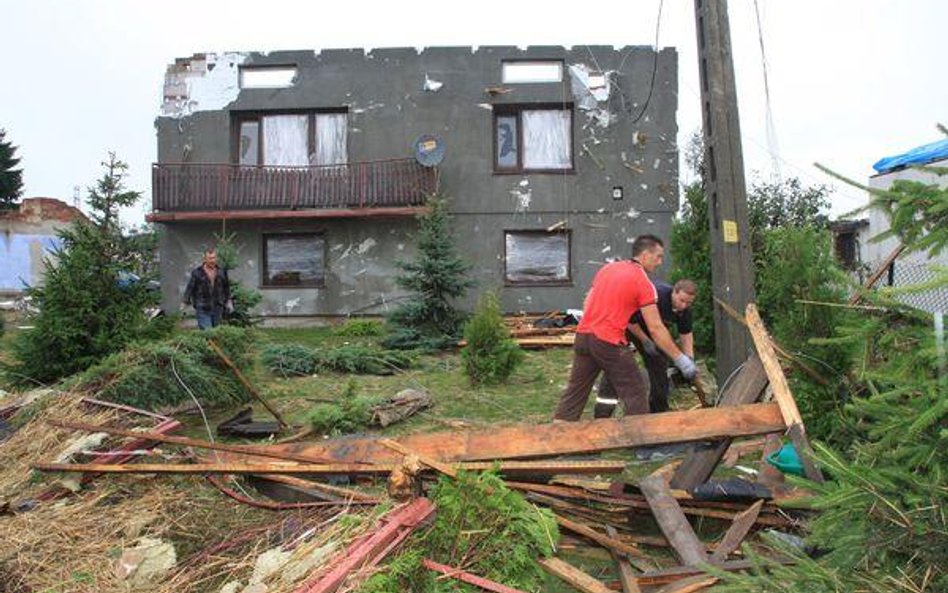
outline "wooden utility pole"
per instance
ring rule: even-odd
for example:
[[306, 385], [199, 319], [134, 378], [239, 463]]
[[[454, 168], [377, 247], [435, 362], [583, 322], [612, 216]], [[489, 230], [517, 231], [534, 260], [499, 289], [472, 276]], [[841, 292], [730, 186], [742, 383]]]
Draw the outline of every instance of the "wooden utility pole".
[[[734, 72], [733, 68], [726, 0], [695, 0], [695, 9], [705, 151], [704, 185], [709, 207], [713, 295], [738, 311], [743, 311], [747, 304], [755, 300], [753, 271], [747, 211], [747, 202]], [[719, 386], [754, 350], [746, 329], [738, 322], [733, 320], [719, 307], [714, 307], [717, 374]]]

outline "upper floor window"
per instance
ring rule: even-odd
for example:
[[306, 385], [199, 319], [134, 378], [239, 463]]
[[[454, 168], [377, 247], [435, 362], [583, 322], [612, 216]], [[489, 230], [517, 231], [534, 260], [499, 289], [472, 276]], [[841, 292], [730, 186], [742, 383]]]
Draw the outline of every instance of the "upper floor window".
[[572, 132], [572, 108], [542, 108], [534, 106], [495, 106], [494, 117], [494, 170], [501, 173], [540, 172], [560, 172], [573, 169]]
[[296, 66], [245, 66], [240, 68], [239, 73], [240, 89], [268, 88], [287, 88], [293, 86], [294, 80], [297, 74], [297, 70]]
[[571, 281], [570, 264], [570, 231], [525, 230], [527, 231], [505, 231], [505, 282], [509, 284], [567, 284]]
[[561, 82], [563, 78], [563, 62], [559, 60], [545, 60], [539, 61], [517, 60], [502, 62], [502, 82], [506, 84], [531, 83], [540, 83]]
[[240, 114], [236, 120], [236, 161], [241, 165], [297, 166], [336, 165], [347, 163], [347, 114], [343, 112], [310, 112], [306, 113], [265, 114]]

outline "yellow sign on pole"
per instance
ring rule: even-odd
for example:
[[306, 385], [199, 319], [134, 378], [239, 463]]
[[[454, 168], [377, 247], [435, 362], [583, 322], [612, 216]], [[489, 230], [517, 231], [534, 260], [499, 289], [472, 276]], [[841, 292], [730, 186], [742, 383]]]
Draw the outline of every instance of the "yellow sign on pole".
[[736, 221], [730, 220], [723, 220], [723, 237], [725, 243], [738, 243], [738, 229]]

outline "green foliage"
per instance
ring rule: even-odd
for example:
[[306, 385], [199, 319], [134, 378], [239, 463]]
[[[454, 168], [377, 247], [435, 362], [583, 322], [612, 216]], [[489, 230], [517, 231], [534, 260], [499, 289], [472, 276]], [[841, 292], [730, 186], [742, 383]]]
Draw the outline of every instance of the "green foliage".
[[413, 362], [412, 358], [404, 353], [360, 345], [348, 345], [335, 348], [315, 351], [316, 364], [319, 369], [347, 373], [386, 375], [402, 370], [410, 368]]
[[432, 593], [475, 590], [456, 582], [448, 582], [422, 567], [419, 560], [423, 557], [476, 574], [517, 589], [532, 591], [538, 590], [543, 574], [535, 558], [550, 556], [559, 537], [556, 522], [550, 510], [537, 508], [518, 493], [511, 491], [495, 472], [471, 473], [461, 471], [457, 479], [442, 477], [430, 495], [438, 510], [434, 525], [429, 529], [412, 537], [406, 551], [366, 583], [361, 591], [412, 591], [418, 593]]
[[318, 434], [333, 435], [347, 434], [362, 431], [368, 428], [372, 421], [372, 407], [381, 402], [380, 398], [356, 394], [356, 387], [355, 382], [350, 380], [344, 393], [339, 403], [321, 403], [311, 408], [307, 414], [307, 421]]
[[491, 292], [487, 292], [481, 297], [474, 316], [464, 327], [464, 338], [468, 344], [461, 351], [465, 372], [473, 384], [478, 385], [482, 384], [491, 385], [505, 382], [524, 357], [523, 351], [512, 338], [504, 323], [497, 297]]
[[269, 344], [261, 351], [261, 359], [266, 368], [271, 372], [282, 377], [301, 376], [311, 375], [316, 370], [316, 357], [311, 348], [298, 344]]
[[[896, 180], [888, 190], [871, 189], [870, 207], [879, 208], [887, 214], [891, 223], [890, 230], [872, 239], [879, 240], [892, 236], [898, 237], [903, 244], [911, 246], [910, 251], [925, 251], [932, 255], [943, 251], [948, 245], [948, 233], [942, 232], [948, 225], [948, 198], [945, 190], [934, 184], [927, 184], [915, 181]], [[948, 172], [946, 168], [926, 167], [921, 169], [943, 176]]]
[[[843, 318], [834, 336], [817, 340], [821, 346], [834, 347], [847, 360], [846, 385], [849, 399], [842, 409], [844, 438], [833, 434], [834, 448], [815, 442], [817, 458], [832, 480], [823, 485], [807, 484], [818, 493], [809, 504], [820, 512], [810, 524], [809, 542], [826, 552], [816, 560], [801, 558], [795, 566], [777, 567], [765, 561], [750, 575], [727, 575], [722, 590], [734, 592], [939, 591], [948, 591], [948, 512], [948, 489], [944, 488], [948, 474], [948, 378], [939, 368], [938, 350], [929, 316], [890, 301], [885, 293], [869, 293], [867, 299], [885, 310], [869, 310]], [[906, 241], [907, 249], [937, 254], [948, 242], [948, 227], [940, 218], [948, 208], [948, 191], [917, 184], [896, 184], [884, 198], [892, 207], [893, 233]], [[804, 414], [809, 428], [814, 415]]]
[[224, 326], [201, 332], [185, 332], [173, 338], [158, 341], [133, 344], [123, 351], [110, 356], [77, 377], [74, 388], [92, 391], [100, 398], [115, 402], [153, 410], [169, 407], [191, 401], [192, 394], [203, 404], [214, 406], [240, 403], [248, 400], [248, 395], [231, 370], [224, 365], [218, 356], [208, 345], [208, 340], [213, 339], [238, 368], [248, 368], [251, 362], [250, 351], [253, 341], [247, 330]]
[[122, 182], [126, 165], [110, 154], [105, 176], [90, 190], [89, 203], [94, 207], [92, 224], [79, 220], [58, 233], [63, 245], [54, 252], [56, 263], [45, 261], [44, 285], [27, 289], [39, 311], [33, 322], [34, 329], [19, 334], [12, 347], [16, 361], [9, 370], [12, 377], [43, 382], [53, 381], [85, 369], [136, 340], [160, 335], [167, 324], [149, 322], [144, 309], [157, 305], [158, 295], [146, 288], [147, 277], [136, 283], [120, 283], [119, 278], [136, 268], [141, 255], [129, 248], [118, 223], [118, 208], [133, 202], [139, 193], [124, 191]]
[[[419, 218], [420, 227], [416, 238], [417, 254], [414, 261], [397, 263], [403, 272], [396, 280], [398, 286], [411, 292], [412, 296], [389, 315], [389, 321], [398, 338], [385, 342], [386, 347], [433, 347], [431, 346], [455, 343], [465, 316], [452, 305], [454, 300], [463, 296], [474, 283], [467, 276], [470, 266], [457, 253], [454, 234], [450, 227], [451, 218], [448, 212], [446, 200], [438, 196], [432, 196], [428, 202], [429, 211]], [[418, 338], [413, 346], [408, 345], [411, 338]]]
[[694, 341], [696, 352], [713, 353], [715, 345], [713, 310], [713, 288], [711, 272], [711, 255], [708, 212], [708, 205], [700, 182], [695, 182], [684, 188], [682, 209], [680, 215], [673, 223], [670, 244], [673, 266], [670, 276], [672, 282], [686, 278], [695, 281], [698, 290], [695, 300], [691, 308], [692, 312]]
[[[755, 181], [748, 194], [748, 220], [755, 271], [755, 287], [762, 316], [769, 323], [776, 319], [784, 320], [786, 328], [803, 327], [798, 316], [801, 309], [794, 303], [795, 299], [819, 300], [811, 289], [821, 294], [837, 292], [840, 281], [832, 255], [832, 248], [821, 230], [826, 228], [829, 189], [825, 186], [804, 186], [796, 177], [779, 181]], [[709, 353], [714, 351], [713, 294], [708, 202], [700, 181], [685, 187], [682, 211], [673, 225], [670, 244], [673, 257], [672, 281], [687, 277], [698, 284], [698, 294], [692, 307], [696, 350]], [[779, 253], [780, 246], [815, 260], [797, 260]], [[826, 270], [817, 270], [817, 261], [830, 265]], [[814, 247], [795, 242], [816, 240]], [[784, 339], [779, 330], [774, 330], [775, 337], [780, 341]], [[798, 277], [805, 268], [806, 277]]]
[[367, 319], [353, 318], [348, 320], [343, 324], [334, 328], [332, 333], [337, 336], [356, 337], [373, 337], [383, 335], [385, 331], [384, 324], [380, 321], [373, 319]]
[[6, 131], [0, 128], [0, 210], [13, 208], [22, 193], [22, 170], [13, 168], [21, 161], [15, 155], [16, 147], [5, 139]]
[[218, 265], [228, 272], [233, 310], [225, 315], [226, 324], [241, 327], [253, 327], [261, 323], [261, 318], [253, 315], [252, 310], [264, 299], [261, 292], [245, 286], [238, 280], [232, 278], [229, 272], [238, 267], [241, 246], [236, 243], [236, 234], [224, 232], [215, 236], [217, 242], [216, 249], [218, 257]]

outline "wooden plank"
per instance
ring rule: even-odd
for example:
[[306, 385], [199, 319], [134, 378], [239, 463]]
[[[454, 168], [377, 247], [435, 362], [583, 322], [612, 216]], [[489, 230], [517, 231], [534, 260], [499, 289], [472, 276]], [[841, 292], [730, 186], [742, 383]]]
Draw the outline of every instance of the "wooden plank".
[[282, 428], [286, 429], [290, 426], [282, 417], [276, 409], [258, 392], [226, 354], [216, 343], [213, 339], [208, 339], [209, 346], [233, 373], [251, 396], [263, 405], [274, 417], [278, 422]]
[[[726, 438], [716, 442], [713, 447], [691, 451], [678, 468], [670, 481], [671, 487], [675, 489], [690, 490], [708, 480], [730, 445], [732, 439]], [[720, 399], [718, 406], [723, 407], [752, 404], [758, 400], [767, 386], [767, 375], [758, 356], [752, 355], [747, 360], [732, 382], [725, 387]]]
[[[573, 422], [503, 426], [477, 431], [453, 431], [409, 435], [396, 439], [400, 444], [420, 454], [446, 462], [525, 458], [589, 453], [598, 451], [726, 437], [758, 435], [782, 431], [784, 427], [777, 404], [771, 403], [741, 406], [701, 409]], [[285, 452], [331, 460], [335, 463], [352, 462], [393, 463], [400, 459], [400, 455], [381, 445], [378, 438], [367, 437], [359, 438], [350, 437], [315, 442], [272, 445], [267, 448], [275, 452]]]
[[590, 527], [571, 520], [560, 515], [554, 515], [558, 524], [563, 528], [587, 538], [612, 551], [635, 557], [646, 558], [647, 556], [640, 550], [633, 546], [618, 540], [601, 534]]
[[173, 436], [155, 432], [144, 432], [71, 421], [49, 421], [48, 423], [53, 426], [75, 430], [93, 432], [102, 432], [107, 434], [198, 448], [259, 456], [306, 463], [321, 463], [325, 460], [297, 454], [273, 451], [265, 447], [225, 444], [184, 437]]
[[380, 444], [406, 456], [415, 456], [423, 464], [453, 478], [457, 478], [457, 471], [452, 467], [439, 461], [422, 454], [417, 453], [395, 441], [387, 438], [383, 438], [379, 440]]
[[871, 289], [874, 285], [901, 254], [906, 248], [905, 244], [900, 243], [888, 256], [884, 261], [873, 273], [866, 281], [863, 286], [863, 291], [856, 292], [848, 301], [848, 305], [855, 305], [862, 299], [864, 291]]
[[[681, 579], [689, 576], [705, 574], [705, 570], [700, 567], [688, 566], [680, 566], [642, 574], [635, 577], [640, 586], [649, 586], [660, 585], [675, 582]], [[716, 568], [730, 572], [752, 569], [755, 565], [753, 561], [749, 560], [738, 560], [721, 563]], [[793, 564], [793, 561], [788, 559], [776, 560], [782, 564]]]
[[701, 543], [677, 502], [671, 495], [667, 484], [661, 476], [651, 475], [639, 481], [639, 486], [646, 498], [652, 511], [653, 516], [670, 544], [685, 565], [697, 565], [708, 562], [705, 546]]
[[331, 485], [311, 480], [307, 480], [288, 475], [265, 474], [255, 475], [258, 478], [287, 485], [306, 490], [311, 490], [324, 493], [342, 500], [354, 500], [364, 502], [380, 502], [379, 498], [359, 491]]
[[555, 557], [551, 557], [538, 560], [539, 564], [547, 571], [565, 581], [583, 593], [613, 593], [612, 590], [603, 583], [590, 575], [567, 563]]
[[453, 567], [438, 563], [433, 561], [428, 558], [423, 558], [422, 561], [423, 566], [428, 569], [476, 586], [482, 589], [498, 593], [526, 593], [525, 591], [512, 588], [507, 586]]
[[719, 578], [709, 575], [695, 575], [697, 576], [687, 577], [675, 582], [668, 584], [654, 593], [694, 593], [706, 589], [718, 582]]
[[[619, 573], [620, 583], [622, 587], [623, 593], [640, 593], [640, 589], [636, 580], [629, 561], [630, 559], [613, 549], [611, 551]], [[608, 524], [605, 529], [607, 534], [610, 538], [615, 539], [618, 535], [617, 529]]]
[[710, 563], [719, 564], [725, 561], [728, 555], [736, 550], [754, 525], [759, 515], [764, 501], [760, 499], [749, 508], [736, 516], [732, 524], [716, 547], [710, 559]]
[[753, 303], [748, 303], [746, 312], [747, 322], [756, 348], [773, 390], [774, 399], [779, 406], [790, 436], [800, 455], [806, 476], [811, 479], [820, 483], [824, 481], [821, 471], [812, 461], [812, 450], [806, 437], [803, 421], [784, 374], [778, 362], [768, 333], [760, 317], [756, 307]]
[[[398, 466], [397, 462], [374, 465], [353, 463], [323, 464], [283, 463], [205, 463], [183, 464], [138, 464], [120, 467], [104, 464], [36, 463], [31, 466], [40, 471], [123, 473], [198, 474], [273, 474], [277, 475], [298, 474], [387, 474]], [[499, 462], [459, 462], [458, 467], [467, 471], [486, 471], [496, 466], [501, 472], [520, 473], [544, 473], [589, 471], [595, 473], [606, 471], [620, 472], [626, 467], [623, 462], [609, 461], [605, 462], [503, 461]]]

